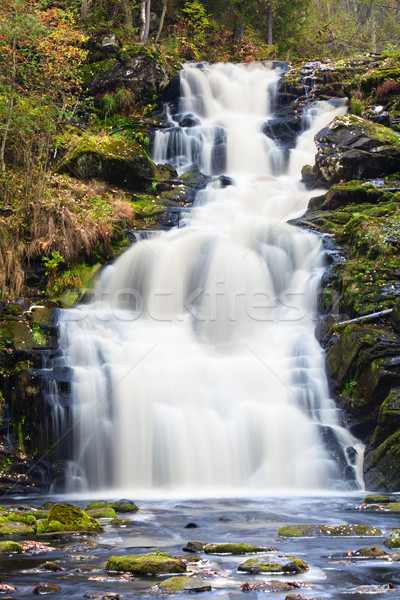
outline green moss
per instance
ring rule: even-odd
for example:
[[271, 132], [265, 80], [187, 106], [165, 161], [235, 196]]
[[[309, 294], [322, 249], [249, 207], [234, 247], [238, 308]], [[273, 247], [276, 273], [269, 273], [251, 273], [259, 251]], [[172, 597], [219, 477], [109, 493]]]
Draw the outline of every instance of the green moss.
[[77, 532], [91, 534], [100, 533], [103, 529], [99, 522], [92, 518], [79, 508], [69, 504], [54, 504], [50, 510], [48, 518], [38, 523], [37, 530], [38, 534], [46, 533], [67, 532]]
[[113, 572], [128, 572], [137, 575], [151, 575], [175, 573], [181, 573], [186, 572], [186, 565], [180, 559], [174, 558], [163, 552], [157, 552], [157, 553], [137, 555], [120, 556], [112, 556], [107, 560], [106, 570]]
[[395, 502], [397, 503], [391, 503], [387, 504], [385, 508], [388, 510], [393, 511], [400, 511], [400, 502]]
[[118, 513], [135, 513], [140, 509], [133, 503], [112, 503], [111, 505], [114, 510]]
[[4, 541], [0, 542], [0, 553], [22, 553], [23, 551], [22, 545], [18, 543], [13, 541]]
[[181, 577], [173, 577], [166, 580], [162, 582], [159, 586], [159, 590], [166, 593], [189, 592], [206, 592], [212, 590], [211, 585], [204, 582], [187, 577]]
[[354, 556], [359, 556], [365, 558], [379, 558], [388, 557], [387, 553], [383, 550], [376, 546], [367, 546], [369, 547], [365, 547], [358, 550], [353, 553]]
[[104, 508], [94, 509], [88, 510], [86, 511], [89, 516], [95, 518], [95, 519], [106, 518], [112, 519], [116, 518], [116, 514], [115, 510], [111, 507], [106, 507]]
[[369, 494], [364, 497], [363, 502], [365, 504], [386, 504], [394, 501], [394, 498], [393, 498], [389, 496], [378, 494]]
[[275, 557], [275, 555], [270, 562], [270, 557], [266, 556], [249, 559], [239, 565], [238, 570], [255, 574], [260, 573], [300, 573], [309, 569], [309, 565], [301, 559], [289, 556], [283, 557], [279, 556]]
[[204, 550], [206, 554], [223, 554], [242, 555], [244, 554], [262, 552], [266, 549], [261, 547], [244, 544], [240, 544], [222, 543], [220, 544], [209, 544], [205, 546]]
[[361, 525], [341, 525], [337, 526], [315, 525], [301, 525], [303, 526], [287, 527], [283, 527], [278, 530], [278, 534], [284, 537], [303, 537], [326, 536], [334, 537], [335, 536], [381, 536], [382, 534], [381, 530], [377, 528]]

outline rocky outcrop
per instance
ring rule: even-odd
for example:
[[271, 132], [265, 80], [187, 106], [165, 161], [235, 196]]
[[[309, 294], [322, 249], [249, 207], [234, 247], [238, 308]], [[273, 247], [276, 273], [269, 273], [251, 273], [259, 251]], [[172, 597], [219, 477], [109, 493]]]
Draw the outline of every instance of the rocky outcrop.
[[358, 180], [393, 174], [398, 171], [400, 159], [400, 136], [382, 125], [372, 123], [354, 115], [346, 115], [337, 118], [327, 127], [320, 131], [315, 138], [317, 150], [315, 169], [315, 178], [326, 184], [336, 183], [342, 180]]
[[134, 141], [128, 141], [108, 136], [94, 136], [84, 135], [67, 153], [57, 168], [57, 172], [68, 174], [83, 180], [98, 179], [129, 189], [139, 190], [156, 175], [155, 166], [149, 158], [144, 148]]
[[134, 96], [135, 102], [139, 104], [153, 103], [155, 98], [159, 100], [167, 95], [170, 87], [170, 94], [176, 96], [179, 89], [177, 74], [171, 67], [167, 68], [159, 56], [146, 50], [131, 55], [127, 53], [117, 55], [117, 61], [109, 68], [94, 75], [88, 85], [88, 93], [93, 96], [117, 91], [118, 89], [123, 88], [130, 90]]

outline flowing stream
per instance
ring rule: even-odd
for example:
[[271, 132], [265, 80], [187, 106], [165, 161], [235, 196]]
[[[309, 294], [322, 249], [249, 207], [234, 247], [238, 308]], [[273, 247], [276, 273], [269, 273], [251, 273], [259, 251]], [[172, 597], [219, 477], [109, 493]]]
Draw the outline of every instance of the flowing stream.
[[193, 209], [181, 218], [180, 227], [137, 242], [101, 273], [92, 302], [60, 313], [60, 345], [64, 364], [73, 369], [72, 410], [57, 408], [59, 431], [71, 429], [68, 491], [114, 490], [213, 495], [345, 490], [361, 488], [362, 447], [340, 423], [340, 413], [329, 396], [322, 351], [315, 337], [317, 287], [325, 265], [319, 237], [287, 223], [305, 212], [311, 195], [300, 182], [302, 164], [312, 164], [315, 151], [312, 135], [346, 109], [323, 102], [313, 107], [305, 120], [309, 126], [299, 138], [288, 159], [279, 144], [262, 133], [262, 127], [273, 115], [280, 72], [260, 63], [247, 65], [184, 65], [181, 74], [181, 97], [178, 113], [170, 116], [171, 127], [157, 133], [153, 157], [156, 163], [172, 163], [180, 173], [196, 169], [211, 177], [208, 186], [198, 194]]

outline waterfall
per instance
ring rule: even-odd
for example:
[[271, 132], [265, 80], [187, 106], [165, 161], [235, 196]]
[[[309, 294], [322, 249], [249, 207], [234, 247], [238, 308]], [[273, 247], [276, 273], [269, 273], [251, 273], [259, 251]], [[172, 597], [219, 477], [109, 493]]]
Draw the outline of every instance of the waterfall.
[[181, 97], [178, 113], [170, 117], [170, 127], [157, 133], [153, 155], [155, 162], [172, 164], [181, 173], [196, 168], [213, 179], [198, 195], [194, 206], [180, 227], [136, 242], [100, 274], [91, 302], [59, 313], [60, 347], [65, 365], [73, 369], [72, 400], [68, 424], [72, 424], [70, 468], [67, 474], [69, 490], [129, 489], [146, 492], [150, 490], [195, 493], [273, 492], [277, 491], [346, 490], [360, 487], [362, 447], [341, 424], [340, 414], [329, 394], [322, 351], [315, 337], [317, 287], [325, 265], [319, 237], [287, 223], [305, 212], [311, 195], [300, 182], [300, 167], [314, 158], [313, 134], [346, 109], [325, 103], [314, 106], [310, 128], [302, 134], [286, 165], [280, 145], [262, 133], [262, 127], [273, 115], [280, 72], [263, 63], [245, 65], [184, 65], [181, 74]]

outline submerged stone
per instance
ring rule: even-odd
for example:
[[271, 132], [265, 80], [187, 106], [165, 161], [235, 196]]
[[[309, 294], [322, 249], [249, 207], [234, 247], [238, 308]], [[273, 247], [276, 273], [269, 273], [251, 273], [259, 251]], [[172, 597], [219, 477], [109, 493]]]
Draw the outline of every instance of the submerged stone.
[[111, 556], [108, 560], [106, 566], [106, 571], [127, 572], [137, 575], [151, 575], [175, 573], [181, 573], [186, 572], [186, 565], [181, 559], [172, 557], [163, 552], [158, 552], [149, 554], [118, 556]]
[[301, 573], [309, 569], [309, 567], [306, 562], [298, 558], [274, 554], [271, 556], [263, 556], [246, 560], [246, 561], [238, 566], [238, 571], [248, 572], [252, 574], [263, 573], [292, 573], [294, 574]]
[[244, 544], [221, 543], [219, 544], [207, 544], [204, 548], [205, 554], [228, 554], [237, 555], [250, 554], [275, 550], [272, 548], [261, 547], [252, 545]]
[[300, 525], [296, 526], [291, 526], [281, 527], [277, 533], [283, 537], [303, 537], [326, 536], [361, 536], [365, 537], [376, 536], [381, 536], [382, 532], [380, 529], [364, 525], [341, 525], [337, 526], [325, 525]]
[[211, 585], [202, 581], [190, 578], [191, 577], [180, 577], [178, 576], [167, 579], [161, 583], [158, 587], [160, 591], [168, 593], [185, 592], [206, 592], [212, 590]]
[[103, 528], [97, 520], [91, 517], [79, 508], [69, 504], [54, 504], [51, 509], [47, 519], [38, 522], [37, 527], [37, 534], [53, 533], [76, 532], [90, 534], [94, 534], [102, 532]]

